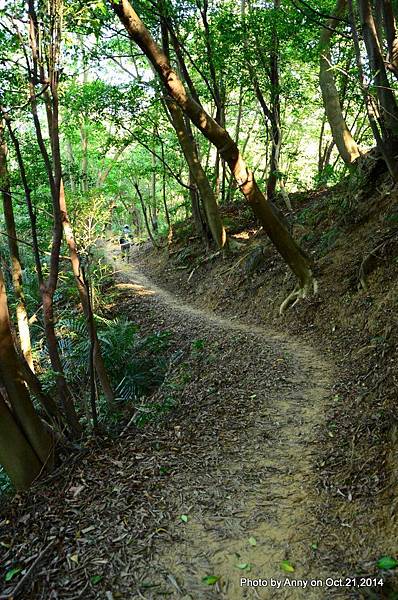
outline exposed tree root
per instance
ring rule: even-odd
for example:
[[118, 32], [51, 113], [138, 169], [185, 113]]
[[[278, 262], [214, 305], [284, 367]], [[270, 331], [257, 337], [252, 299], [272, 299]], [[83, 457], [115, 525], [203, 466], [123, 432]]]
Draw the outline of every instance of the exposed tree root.
[[362, 289], [367, 291], [368, 287], [368, 277], [379, 265], [383, 260], [387, 260], [382, 255], [385, 251], [388, 244], [397, 240], [397, 235], [395, 231], [393, 233], [383, 240], [383, 241], [370, 251], [370, 252], [363, 260], [360, 267], [359, 271], [359, 275], [358, 290]]
[[316, 279], [312, 279], [303, 285], [297, 284], [294, 289], [281, 304], [279, 310], [279, 314], [282, 315], [290, 308], [294, 307], [301, 299], [308, 297], [310, 293], [317, 294], [318, 290], [318, 283]]
[[190, 274], [187, 281], [189, 283], [191, 279], [194, 274], [202, 265], [218, 256], [223, 253], [223, 249], [221, 249], [216, 252], [212, 254], [201, 259], [190, 273]]

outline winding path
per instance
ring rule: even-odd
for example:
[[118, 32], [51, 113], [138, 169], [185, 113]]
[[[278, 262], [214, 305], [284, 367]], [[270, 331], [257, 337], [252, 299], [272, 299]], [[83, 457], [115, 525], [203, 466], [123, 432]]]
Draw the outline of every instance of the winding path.
[[[300, 587], [302, 580], [321, 579], [331, 573], [321, 573], [318, 560], [317, 517], [319, 503], [314, 484], [313, 462], [316, 451], [316, 428], [322, 423], [326, 399], [332, 381], [332, 368], [315, 351], [288, 337], [253, 326], [209, 314], [184, 303], [146, 278], [135, 264], [126, 265], [114, 257], [120, 289], [134, 300], [132, 311], [143, 326], [158, 325], [172, 332], [173, 338], [199, 349], [199, 366], [181, 392], [185, 413], [175, 430], [176, 469], [166, 491], [167, 501], [175, 511], [175, 529], [172, 535], [155, 543], [153, 559], [148, 567], [149, 576], [166, 585], [168, 597], [198, 600], [214, 598], [233, 600], [248, 598], [328, 598], [329, 592], [322, 588], [305, 589], [284, 585], [287, 577]], [[267, 587], [240, 586], [241, 578], [267, 580]], [[205, 585], [203, 579], [206, 575], [219, 578], [215, 585]], [[282, 567], [283, 560], [294, 567], [294, 572], [287, 574]], [[271, 587], [271, 579], [282, 582], [279, 589]], [[178, 518], [181, 514], [188, 515], [186, 524]], [[159, 597], [148, 592], [146, 598]]]

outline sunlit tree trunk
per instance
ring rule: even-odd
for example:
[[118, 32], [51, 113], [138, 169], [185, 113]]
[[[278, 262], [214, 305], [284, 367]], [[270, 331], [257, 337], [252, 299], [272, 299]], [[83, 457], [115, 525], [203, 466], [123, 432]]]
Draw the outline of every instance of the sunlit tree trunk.
[[[346, 164], [351, 164], [359, 157], [360, 153], [357, 145], [346, 124], [341, 105], [338, 91], [336, 85], [333, 66], [331, 56], [331, 39], [334, 31], [338, 23], [337, 19], [330, 19], [326, 22], [327, 27], [322, 28], [320, 38], [320, 84], [325, 110], [335, 144], [341, 157]], [[346, 0], [338, 0], [332, 15], [341, 18], [345, 11], [346, 7]]]
[[[311, 261], [296, 243], [283, 223], [277, 210], [266, 198], [259, 188], [251, 170], [249, 170], [236, 144], [226, 131], [214, 121], [209, 114], [188, 95], [183, 85], [171, 67], [164, 53], [155, 42], [127, 0], [112, 1], [112, 8], [119, 17], [130, 36], [137, 44], [152, 63], [169, 94], [206, 138], [217, 148], [221, 156], [227, 163], [242, 193], [252, 208], [267, 233], [280, 253], [297, 277], [300, 285], [287, 300], [287, 304], [309, 292], [314, 283]], [[287, 307], [284, 302], [281, 309]]]
[[17, 239], [15, 222], [7, 163], [7, 146], [4, 134], [4, 122], [0, 119], [0, 186], [2, 191], [4, 214], [7, 232], [9, 250], [11, 263], [12, 279], [14, 291], [17, 302], [16, 311], [19, 339], [22, 352], [30, 368], [34, 371], [32, 351], [28, 317], [22, 283], [22, 269]]

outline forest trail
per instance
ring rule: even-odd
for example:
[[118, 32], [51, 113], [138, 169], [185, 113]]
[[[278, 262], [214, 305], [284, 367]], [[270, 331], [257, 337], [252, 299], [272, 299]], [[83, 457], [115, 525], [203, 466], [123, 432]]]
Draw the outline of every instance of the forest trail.
[[[173, 337], [204, 348], [202, 366], [183, 391], [189, 405], [175, 430], [174, 448], [180, 464], [165, 492], [168, 503], [175, 505], [176, 526], [172, 537], [155, 543], [152, 563], [148, 568], [152, 576], [166, 583], [170, 597], [198, 600], [214, 598], [233, 600], [244, 598], [324, 598], [334, 593], [323, 588], [303, 589], [284, 585], [286, 578], [296, 582], [331, 576], [331, 567], [320, 568], [319, 552], [323, 551], [316, 518], [322, 511], [315, 488], [314, 463], [316, 456], [317, 426], [322, 423], [326, 398], [329, 393], [334, 369], [312, 349], [287, 336], [208, 313], [186, 304], [145, 277], [134, 262], [124, 264], [112, 249], [119, 288], [135, 301], [131, 318], [144, 327], [150, 322], [172, 332]], [[240, 587], [240, 578], [268, 580], [268, 587]], [[219, 577], [216, 585], [206, 585], [202, 579], [207, 576]], [[294, 572], [287, 574], [282, 567], [283, 560], [294, 566]], [[271, 579], [282, 582], [280, 589], [270, 587]], [[188, 515], [188, 521], [183, 523], [178, 515]]]

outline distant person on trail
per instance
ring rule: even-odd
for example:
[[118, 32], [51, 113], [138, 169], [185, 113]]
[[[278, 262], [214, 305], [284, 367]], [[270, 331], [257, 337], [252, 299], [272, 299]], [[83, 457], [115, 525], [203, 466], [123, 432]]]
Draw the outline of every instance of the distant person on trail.
[[123, 234], [120, 238], [120, 245], [122, 260], [126, 259], [127, 264], [129, 262], [130, 254], [130, 249], [131, 245], [130, 238], [130, 227], [126, 224], [123, 228]]

